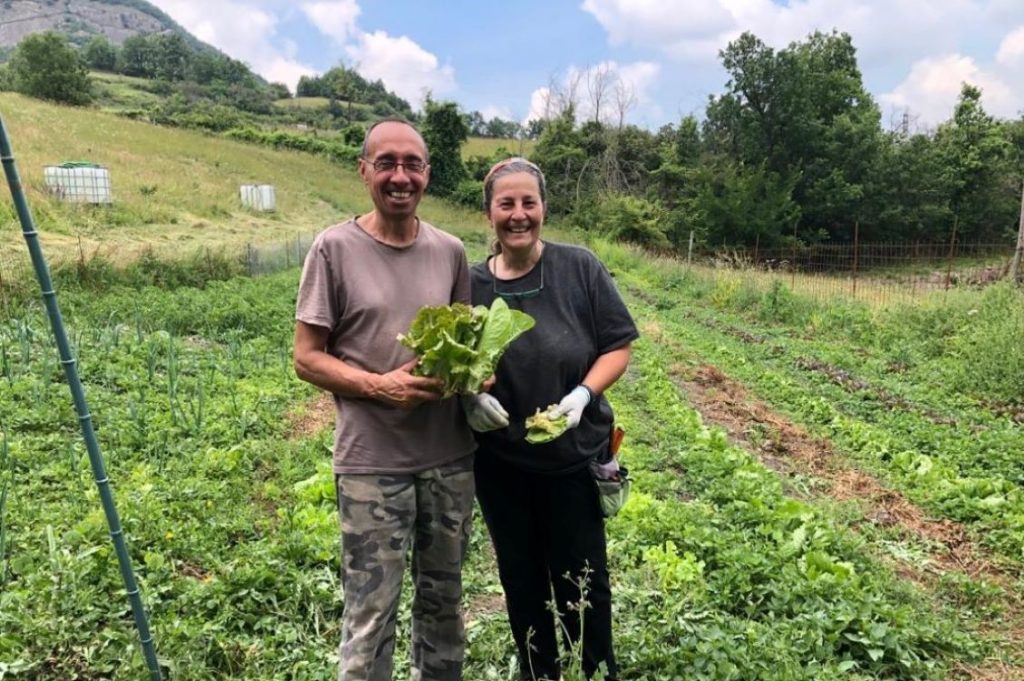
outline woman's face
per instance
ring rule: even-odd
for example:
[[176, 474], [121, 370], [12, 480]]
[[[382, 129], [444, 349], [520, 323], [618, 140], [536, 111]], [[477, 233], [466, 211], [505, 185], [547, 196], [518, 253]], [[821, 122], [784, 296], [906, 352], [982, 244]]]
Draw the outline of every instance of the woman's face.
[[488, 216], [502, 249], [511, 253], [525, 253], [530, 251], [538, 241], [544, 217], [544, 205], [541, 198], [537, 179], [527, 171], [505, 175], [495, 180], [492, 200], [488, 208]]

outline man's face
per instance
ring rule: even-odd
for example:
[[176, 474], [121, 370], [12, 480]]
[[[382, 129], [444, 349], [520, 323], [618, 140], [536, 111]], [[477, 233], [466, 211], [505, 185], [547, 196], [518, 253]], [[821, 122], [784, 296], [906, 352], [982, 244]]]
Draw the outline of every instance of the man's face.
[[429, 168], [426, 164], [427, 154], [423, 140], [413, 128], [405, 124], [394, 122], [385, 122], [374, 128], [368, 141], [366, 157], [359, 161], [359, 173], [368, 189], [378, 214], [387, 219], [400, 220], [414, 216], [418, 205], [429, 180]]

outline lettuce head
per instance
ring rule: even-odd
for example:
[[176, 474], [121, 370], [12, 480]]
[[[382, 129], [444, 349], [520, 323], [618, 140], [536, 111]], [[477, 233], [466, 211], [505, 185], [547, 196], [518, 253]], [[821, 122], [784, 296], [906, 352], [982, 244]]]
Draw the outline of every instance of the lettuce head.
[[534, 326], [534, 319], [521, 311], [510, 309], [503, 299], [496, 298], [489, 309], [483, 305], [473, 307], [460, 303], [444, 306], [427, 306], [419, 311], [407, 334], [399, 334], [398, 341], [415, 352], [420, 361], [413, 373], [442, 379], [444, 383], [444, 396], [478, 393], [484, 381], [492, 375], [503, 353], [516, 338]]

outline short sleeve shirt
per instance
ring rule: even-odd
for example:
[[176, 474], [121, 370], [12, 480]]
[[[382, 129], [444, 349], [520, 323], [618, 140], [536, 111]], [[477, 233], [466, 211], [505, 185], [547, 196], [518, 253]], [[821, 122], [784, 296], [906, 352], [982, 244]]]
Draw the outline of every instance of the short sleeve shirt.
[[[327, 229], [317, 236], [305, 261], [297, 299], [296, 320], [329, 330], [326, 352], [356, 368], [383, 375], [414, 358], [413, 352], [398, 342], [398, 334], [406, 333], [420, 308], [469, 301], [468, 269], [463, 245], [458, 239], [422, 221], [415, 241], [406, 247], [392, 247], [377, 241], [356, 224], [353, 219]], [[336, 474], [413, 473], [450, 462], [471, 453], [476, 447], [456, 398], [426, 402], [410, 410], [393, 407], [376, 400], [335, 395], [336, 427], [333, 467]]]
[[524, 440], [524, 419], [558, 401], [581, 382], [599, 356], [624, 346], [638, 337], [637, 329], [607, 270], [588, 249], [547, 241], [540, 260], [530, 272], [515, 280], [495, 280], [487, 262], [472, 267], [471, 274], [473, 304], [489, 305], [500, 292], [510, 307], [529, 313], [537, 322], [533, 328], [515, 340], [500, 360], [496, 373], [496, 382], [491, 391], [509, 413], [510, 427], [476, 435], [480, 445], [479, 456], [498, 456], [512, 464], [534, 472], [558, 474], [574, 471], [607, 450], [613, 419], [612, 409], [603, 394], [586, 408], [580, 425], [550, 443], [531, 445]]

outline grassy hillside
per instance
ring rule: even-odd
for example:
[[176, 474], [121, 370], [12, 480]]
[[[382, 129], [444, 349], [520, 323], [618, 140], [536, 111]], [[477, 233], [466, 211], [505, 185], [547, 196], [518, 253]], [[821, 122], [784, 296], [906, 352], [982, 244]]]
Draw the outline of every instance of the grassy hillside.
[[536, 141], [527, 139], [521, 140], [497, 138], [471, 137], [463, 146], [462, 151], [463, 158], [468, 158], [472, 156], [490, 156], [496, 152], [498, 148], [503, 147], [514, 155], [528, 156]]
[[[370, 204], [355, 171], [304, 153], [267, 149], [186, 130], [166, 128], [129, 120], [96, 110], [61, 107], [3, 92], [0, 104], [22, 178], [49, 257], [79, 257], [80, 248], [87, 256], [97, 251], [120, 260], [149, 247], [166, 254], [180, 254], [204, 247], [244, 248], [246, 242], [271, 242], [314, 232], [334, 221], [368, 210]], [[59, 202], [44, 191], [43, 166], [71, 160], [89, 160], [110, 169], [115, 203], [108, 207], [76, 206]], [[426, 198], [420, 212], [427, 219], [479, 242], [484, 239], [485, 224], [479, 214]], [[270, 183], [276, 187], [278, 211], [263, 215], [243, 209], [238, 198], [240, 183]], [[8, 235], [0, 239], [0, 256], [6, 260], [22, 256], [25, 244], [14, 235], [18, 227], [9, 199], [0, 203], [0, 230]]]

